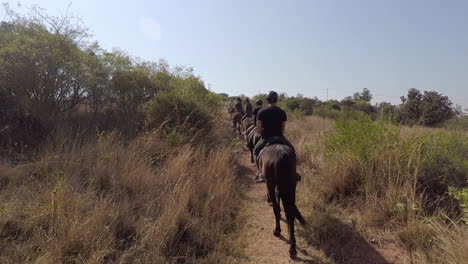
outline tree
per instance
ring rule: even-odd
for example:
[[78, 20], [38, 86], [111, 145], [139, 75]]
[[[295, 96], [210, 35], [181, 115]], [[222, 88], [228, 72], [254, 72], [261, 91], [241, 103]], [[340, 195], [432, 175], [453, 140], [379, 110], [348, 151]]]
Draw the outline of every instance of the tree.
[[402, 103], [399, 108], [399, 115], [398, 119], [401, 123], [405, 124], [433, 126], [445, 121], [453, 117], [455, 113], [452, 107], [452, 102], [445, 96], [433, 91], [425, 91], [423, 95], [419, 90], [412, 88], [408, 91], [407, 97], [401, 97]]
[[109, 92], [108, 85], [110, 78], [110, 72], [108, 68], [104, 66], [103, 59], [103, 54], [96, 42], [93, 46], [88, 49], [89, 55], [87, 64], [88, 66], [88, 81], [86, 95], [86, 102], [90, 107], [92, 113], [96, 114], [102, 111], [105, 105], [105, 101], [109, 96]]
[[456, 114], [452, 108], [452, 103], [447, 96], [444, 96], [436, 92], [432, 91], [425, 91], [421, 103], [421, 107], [422, 111], [421, 115], [420, 122], [423, 125], [429, 126], [433, 126], [441, 123], [451, 118]]
[[346, 97], [340, 102], [343, 106], [350, 107], [355, 103], [355, 99], [354, 101], [353, 97], [349, 96], [347, 97]]
[[22, 17], [10, 11], [6, 11], [11, 21], [0, 23], [0, 88], [4, 94], [13, 96], [23, 110], [36, 116], [51, 118], [72, 111], [77, 105], [83, 101], [89, 78], [89, 71], [88, 59], [91, 55], [81, 49], [83, 43], [87, 36], [86, 30], [75, 24], [67, 17], [61, 18], [48, 17], [34, 13], [27, 17]]
[[299, 109], [304, 112], [304, 114], [308, 115], [312, 115], [317, 101], [313, 99], [304, 97], [300, 99], [299, 105]]
[[373, 97], [369, 90], [367, 88], [363, 88], [362, 92], [360, 93], [355, 93], [353, 96], [353, 97], [355, 101], [362, 101], [369, 102], [371, 101]]
[[379, 119], [389, 121], [396, 121], [397, 106], [396, 108], [396, 106], [391, 104], [391, 103], [386, 102], [382, 102], [377, 105], [378, 117]]
[[408, 90], [407, 97], [401, 96], [402, 104], [400, 105], [399, 114], [399, 119], [401, 123], [406, 124], [418, 124], [421, 117], [421, 111], [422, 95], [419, 90], [415, 89], [416, 88], [412, 88]]

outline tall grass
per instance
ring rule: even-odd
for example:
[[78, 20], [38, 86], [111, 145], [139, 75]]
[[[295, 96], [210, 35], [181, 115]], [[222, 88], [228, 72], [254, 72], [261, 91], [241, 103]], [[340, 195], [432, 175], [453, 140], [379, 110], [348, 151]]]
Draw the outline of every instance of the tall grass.
[[[4, 163], [0, 164], [0, 263], [182, 263], [211, 262], [216, 263], [236, 253], [228, 248], [226, 239], [236, 228], [239, 193], [237, 180], [238, 172], [228, 144], [223, 144], [215, 148], [202, 142], [198, 144], [181, 144], [176, 147], [160, 137], [160, 132], [156, 131], [133, 140], [126, 146], [120, 145], [113, 135], [99, 134], [97, 142], [64, 143], [60, 137], [49, 144], [39, 159], [31, 163], [14, 166]], [[214, 138], [213, 133], [224, 138], [223, 129], [207, 134], [217, 143], [224, 139]]]
[[[303, 175], [303, 181], [299, 186], [299, 203], [312, 209], [306, 212], [314, 224], [325, 215], [343, 218], [358, 230], [366, 235], [376, 237], [379, 229], [390, 235], [414, 256], [414, 261], [426, 261], [430, 258], [430, 263], [465, 263], [466, 260], [460, 250], [468, 251], [465, 241], [467, 229], [462, 221], [466, 204], [463, 194], [468, 186], [467, 147], [468, 137], [465, 133], [433, 129], [427, 130], [404, 128], [381, 122], [374, 122], [367, 118], [345, 119], [337, 122], [332, 126], [331, 122], [318, 118], [309, 118], [294, 122], [289, 127], [296, 131], [287, 131], [297, 149], [300, 163], [299, 170]], [[324, 235], [330, 239], [330, 227], [325, 222], [317, 226], [315, 237]], [[343, 237], [337, 236], [335, 243], [341, 243]], [[449, 218], [450, 226], [445, 225]]]

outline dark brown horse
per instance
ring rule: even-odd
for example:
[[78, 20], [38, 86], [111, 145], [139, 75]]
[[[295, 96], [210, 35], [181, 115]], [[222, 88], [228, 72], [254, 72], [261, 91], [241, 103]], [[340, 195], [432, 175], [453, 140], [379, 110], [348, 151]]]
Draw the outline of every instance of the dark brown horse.
[[242, 135], [241, 131], [242, 123], [242, 114], [237, 112], [236, 112], [232, 115], [231, 119], [232, 118], [233, 127], [233, 131], [236, 132], [236, 128], [238, 129], [239, 135]]
[[243, 121], [242, 119], [242, 128], [244, 132], [245, 133], [253, 124], [253, 122], [251, 118], [250, 117], [246, 117], [246, 119], [245, 117]]
[[256, 145], [260, 140], [261, 139], [261, 135], [256, 131], [256, 127], [254, 126], [250, 126], [245, 133], [246, 146], [249, 151], [250, 151], [251, 157], [251, 163], [252, 163], [256, 162], [254, 160], [253, 151]]
[[[294, 258], [297, 254], [296, 245], [296, 241], [294, 233], [294, 222], [296, 218], [301, 224], [306, 225], [305, 221], [297, 208], [295, 203], [297, 178], [296, 169], [296, 157], [293, 149], [284, 145], [275, 144], [265, 148], [259, 159], [259, 167], [266, 180], [268, 195], [271, 199], [276, 222], [276, 226], [273, 233], [276, 237], [279, 237], [281, 233], [280, 222], [281, 217], [280, 210], [280, 200], [282, 200], [284, 209], [286, 216], [289, 231], [290, 245], [289, 253], [291, 258]], [[275, 194], [275, 190], [279, 191], [277, 197]]]

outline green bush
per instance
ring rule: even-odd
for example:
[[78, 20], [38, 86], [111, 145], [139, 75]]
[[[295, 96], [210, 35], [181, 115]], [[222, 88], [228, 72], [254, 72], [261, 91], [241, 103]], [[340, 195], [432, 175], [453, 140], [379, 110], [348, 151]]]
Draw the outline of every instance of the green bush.
[[461, 220], [466, 224], [468, 224], [468, 188], [461, 188], [449, 187], [449, 195], [456, 200], [463, 211], [463, 215]]
[[315, 115], [325, 118], [332, 119], [337, 119], [342, 115], [340, 110], [334, 109], [329, 105], [323, 105], [315, 109], [314, 114]]
[[457, 116], [449, 120], [444, 123], [444, 127], [453, 130], [468, 130], [468, 116]]
[[424, 182], [438, 182], [445, 186], [452, 186], [460, 188], [468, 187], [468, 136], [463, 133], [438, 132], [432, 135], [428, 136], [426, 143], [423, 146], [423, 153], [426, 155], [421, 169], [421, 177]]
[[222, 96], [216, 94], [206, 89], [202, 81], [197, 77], [192, 76], [188, 78], [180, 81], [184, 83], [184, 87], [181, 92], [182, 92], [184, 98], [197, 102], [199, 106], [204, 108], [209, 111], [215, 111], [219, 109], [223, 104], [223, 100]]
[[354, 119], [347, 118], [336, 121], [334, 132], [326, 139], [327, 155], [331, 155], [337, 153], [346, 153], [351, 155], [351, 156], [364, 161], [369, 160], [374, 155], [394, 144], [399, 141], [399, 129], [398, 127], [381, 122], [373, 122], [370, 117], [365, 115]]
[[439, 132], [432, 135], [426, 136], [425, 142], [422, 146], [423, 159], [418, 179], [418, 191], [423, 194], [423, 209], [428, 214], [435, 214], [439, 211], [443, 211], [447, 215], [452, 218], [456, 218], [463, 216], [466, 204], [463, 199], [457, 199], [456, 190], [462, 190], [468, 187], [468, 135], [460, 133]]
[[[419, 135], [401, 139], [399, 127], [384, 122], [374, 122], [368, 117], [356, 120], [344, 119], [336, 122], [334, 131], [326, 138], [326, 158], [332, 164], [339, 158], [344, 156], [348, 157], [356, 169], [350, 172], [349, 179], [355, 189], [363, 187], [367, 190], [384, 190], [390, 186], [396, 186], [394, 201], [406, 204], [421, 203], [424, 214], [433, 215], [441, 210], [450, 217], [457, 218], [463, 213], [465, 203], [453, 197], [454, 190], [461, 190], [468, 187], [468, 137], [465, 133], [440, 131], [436, 133]], [[421, 195], [420, 201], [414, 197], [407, 201], [405, 197], [409, 197], [409, 193]], [[399, 195], [399, 190], [406, 190]]]
[[205, 109], [192, 100], [174, 92], [170, 92], [168, 93], [159, 93], [151, 100], [145, 104], [144, 109], [147, 117], [151, 122], [153, 128], [161, 128], [166, 136], [172, 139], [177, 138], [175, 141], [183, 141], [179, 136], [183, 138], [190, 138], [194, 136], [199, 136], [209, 131], [213, 124], [213, 116]]

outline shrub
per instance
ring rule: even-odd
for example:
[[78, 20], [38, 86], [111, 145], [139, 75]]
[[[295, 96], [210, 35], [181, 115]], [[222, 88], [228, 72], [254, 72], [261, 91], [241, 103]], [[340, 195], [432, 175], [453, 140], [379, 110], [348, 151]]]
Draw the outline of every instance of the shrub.
[[[466, 263], [468, 230], [462, 222], [467, 220], [468, 189], [467, 184], [468, 139], [466, 133], [437, 129], [405, 128], [402, 134], [400, 127], [381, 122], [373, 122], [367, 117], [362, 119], [342, 119], [336, 122], [333, 130], [323, 129], [319, 132], [311, 130], [311, 126], [318, 127], [318, 118], [301, 120], [291, 124], [289, 128], [295, 128], [292, 139], [298, 147], [299, 162], [299, 170], [303, 176], [303, 181], [298, 186], [299, 203], [312, 210], [303, 215], [312, 215], [313, 224], [324, 213], [339, 214], [341, 218], [357, 225], [357, 229], [367, 236], [375, 237], [384, 229], [390, 233], [385, 233], [386, 240], [390, 237], [396, 238], [411, 254], [423, 263]], [[304, 232], [306, 238], [312, 237], [312, 243], [319, 239], [315, 237], [325, 226], [321, 223], [317, 226], [312, 226], [314, 232]]]
[[424, 208], [427, 213], [433, 214], [440, 210], [454, 218], [460, 216], [463, 211], [462, 204], [451, 196], [450, 190], [456, 188], [468, 188], [468, 135], [461, 133], [439, 132], [426, 136], [425, 142], [422, 146], [422, 151], [424, 155], [419, 178], [419, 190], [424, 193], [424, 199], [423, 204]]
[[462, 130], [467, 131], [468, 129], [468, 116], [458, 116], [449, 120], [444, 123], [444, 127], [445, 127], [452, 130]]
[[363, 117], [356, 120], [343, 119], [345, 120], [336, 121], [334, 133], [327, 139], [327, 150], [329, 154], [342, 153], [347, 153], [356, 158], [365, 161], [369, 160], [371, 157], [387, 148], [398, 141], [399, 137], [399, 130], [397, 127], [380, 122], [374, 122], [368, 117]]
[[319, 116], [325, 118], [334, 119], [338, 119], [339, 116], [341, 116], [341, 111], [334, 109], [331, 106], [327, 105], [323, 105], [315, 109], [314, 114], [314, 115]]
[[425, 154], [425, 159], [421, 171], [421, 178], [427, 181], [433, 181], [437, 180], [443, 183], [443, 184], [460, 188], [468, 186], [468, 135], [461, 133], [440, 132], [440, 131], [428, 136], [426, 142], [423, 146], [423, 151]]
[[196, 103], [188, 98], [177, 94], [173, 91], [168, 93], [160, 93], [157, 95], [144, 106], [144, 110], [148, 119], [151, 121], [151, 128], [161, 128], [166, 136], [170, 135], [170, 137], [182, 137], [174, 141], [177, 141], [183, 138], [195, 136], [200, 136], [205, 133], [209, 132], [213, 124], [213, 116], [205, 109], [201, 107]]

